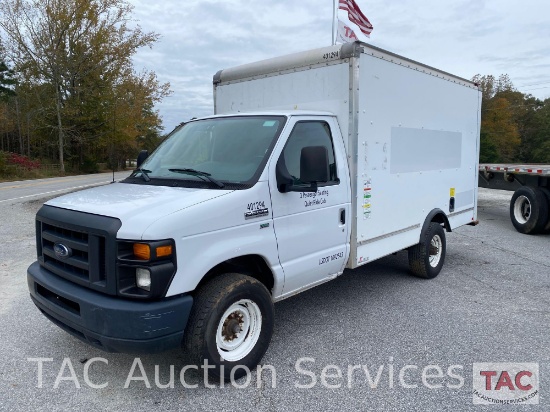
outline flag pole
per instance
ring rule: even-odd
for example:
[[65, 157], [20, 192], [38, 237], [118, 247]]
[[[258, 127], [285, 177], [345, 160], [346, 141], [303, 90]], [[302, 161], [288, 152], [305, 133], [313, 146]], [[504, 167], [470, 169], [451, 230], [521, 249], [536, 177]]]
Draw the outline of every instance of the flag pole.
[[332, 29], [332, 45], [335, 45], [336, 43], [336, 24], [337, 14], [336, 1], [338, 0], [333, 0], [333, 10]]

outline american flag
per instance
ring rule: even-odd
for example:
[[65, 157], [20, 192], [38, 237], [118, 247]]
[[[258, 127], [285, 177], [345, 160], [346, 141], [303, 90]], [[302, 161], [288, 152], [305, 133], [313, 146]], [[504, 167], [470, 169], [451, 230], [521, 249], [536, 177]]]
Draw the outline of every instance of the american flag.
[[361, 11], [355, 0], [339, 0], [339, 9], [341, 9], [348, 12], [349, 21], [357, 25], [363, 34], [370, 38], [370, 34], [373, 30], [373, 26], [365, 15]]

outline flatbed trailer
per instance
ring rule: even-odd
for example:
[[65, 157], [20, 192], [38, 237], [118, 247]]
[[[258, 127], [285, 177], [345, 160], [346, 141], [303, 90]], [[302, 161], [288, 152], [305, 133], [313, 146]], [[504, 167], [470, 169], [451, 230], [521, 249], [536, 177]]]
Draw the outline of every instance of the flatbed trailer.
[[550, 233], [550, 165], [534, 164], [525, 165], [513, 164], [479, 164], [479, 170], [478, 187], [514, 191], [510, 204], [510, 216], [513, 224], [518, 232], [526, 234]]

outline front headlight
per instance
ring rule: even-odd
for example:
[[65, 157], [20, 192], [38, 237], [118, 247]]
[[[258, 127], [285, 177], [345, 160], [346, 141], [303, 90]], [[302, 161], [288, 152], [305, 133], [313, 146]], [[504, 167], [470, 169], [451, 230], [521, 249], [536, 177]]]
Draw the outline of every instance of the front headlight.
[[175, 242], [171, 239], [156, 241], [118, 241], [117, 277], [118, 289], [118, 294], [122, 296], [137, 298], [159, 298], [165, 296], [172, 279], [176, 271], [176, 261]]
[[151, 273], [148, 269], [142, 268], [136, 268], [136, 286], [147, 291], [150, 291], [151, 287]]

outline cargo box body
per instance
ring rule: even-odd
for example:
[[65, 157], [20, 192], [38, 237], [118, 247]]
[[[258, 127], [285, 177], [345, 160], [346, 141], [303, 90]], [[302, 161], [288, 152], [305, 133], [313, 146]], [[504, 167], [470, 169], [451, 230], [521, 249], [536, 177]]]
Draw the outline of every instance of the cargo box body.
[[324, 111], [336, 115], [346, 147], [351, 184], [352, 220], [348, 267], [352, 268], [418, 243], [423, 224], [431, 211], [440, 210], [445, 213], [452, 229], [477, 220], [477, 184], [481, 95], [478, 86], [469, 81], [363, 43], [333, 46], [276, 58], [221, 71], [214, 76], [214, 101], [216, 114], [277, 110]]

